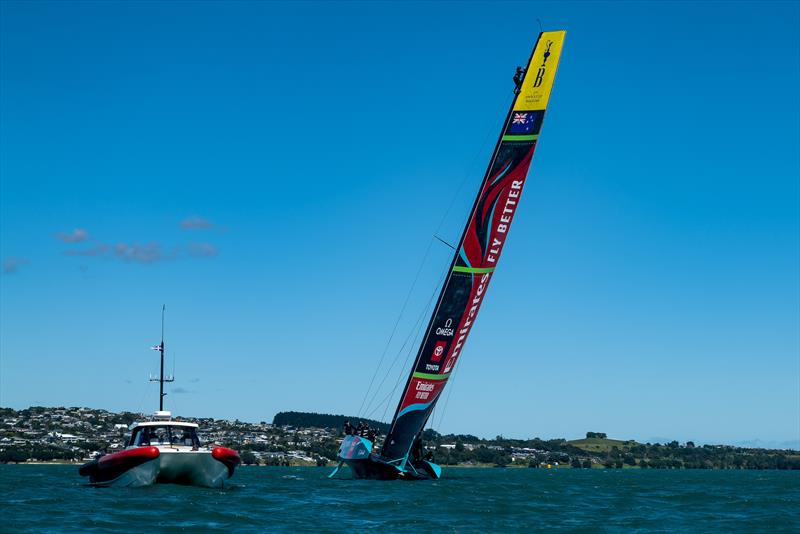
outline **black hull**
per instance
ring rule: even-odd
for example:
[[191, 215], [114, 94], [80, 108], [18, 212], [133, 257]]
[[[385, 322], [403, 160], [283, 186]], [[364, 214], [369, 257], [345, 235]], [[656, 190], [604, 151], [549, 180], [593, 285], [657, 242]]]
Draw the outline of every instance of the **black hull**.
[[[373, 443], [364, 437], [352, 435], [346, 435], [341, 445], [338, 454], [340, 462], [349, 465], [354, 478], [376, 480], [423, 480], [440, 478], [441, 468], [437, 465], [427, 461], [411, 461], [397, 460], [389, 461], [376, 454], [372, 454]], [[338, 471], [339, 467], [329, 476], [334, 476]]]
[[384, 461], [377, 457], [372, 456], [368, 459], [360, 460], [343, 460], [348, 466], [356, 479], [382, 480], [422, 480], [439, 479], [440, 473], [438, 467], [426, 462], [421, 462], [414, 466], [408, 464], [403, 471], [393, 465]]

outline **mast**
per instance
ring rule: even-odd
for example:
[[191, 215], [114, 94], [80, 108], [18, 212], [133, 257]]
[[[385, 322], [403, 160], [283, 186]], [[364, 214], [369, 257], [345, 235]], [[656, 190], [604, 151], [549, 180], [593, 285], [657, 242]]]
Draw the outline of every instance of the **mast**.
[[159, 381], [159, 411], [163, 411], [163, 400], [166, 395], [164, 392], [164, 384], [165, 382], [169, 383], [174, 381], [174, 376], [165, 377], [164, 372], [165, 349], [164, 336], [165, 303], [162, 307], [161, 336], [161, 342], [155, 349], [159, 350], [160, 354], [160, 373], [158, 378], [150, 377], [150, 382]]
[[540, 33], [524, 73], [518, 71], [517, 76], [522, 76], [465, 227], [463, 231], [441, 291], [401, 397], [381, 452], [387, 460], [405, 465], [413, 440], [424, 426], [443, 390], [471, 329], [504, 245], [511, 222], [515, 213], [537, 142], [564, 40], [565, 31]]

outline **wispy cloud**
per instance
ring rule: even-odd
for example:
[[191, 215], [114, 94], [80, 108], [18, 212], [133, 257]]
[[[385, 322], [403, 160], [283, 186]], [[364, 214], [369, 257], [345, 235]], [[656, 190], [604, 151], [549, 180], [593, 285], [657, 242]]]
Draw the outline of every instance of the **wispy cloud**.
[[[63, 251], [64, 255], [75, 257], [112, 259], [130, 263], [148, 264], [185, 258], [214, 258], [220, 253], [215, 245], [205, 242], [196, 243], [192, 242], [185, 245], [168, 248], [163, 247], [159, 241], [153, 241], [143, 244], [135, 242], [118, 242], [114, 245], [95, 241], [91, 244], [87, 243], [85, 248], [73, 248]], [[17, 265], [11, 261], [12, 269], [16, 269]]]
[[202, 217], [197, 216], [193, 216], [185, 219], [180, 222], [180, 227], [185, 230], [200, 230], [211, 229], [214, 225], [208, 220]]
[[64, 255], [79, 257], [104, 257], [115, 258], [127, 262], [148, 264], [161, 261], [174, 259], [177, 255], [177, 250], [165, 253], [159, 243], [154, 241], [146, 244], [120, 242], [112, 246], [101, 243], [89, 248], [81, 249], [73, 249], [64, 251]]
[[4, 259], [3, 264], [3, 272], [6, 274], [12, 274], [17, 272], [23, 266], [29, 263], [27, 259], [13, 256], [9, 256]]
[[85, 249], [75, 249], [63, 251], [65, 255], [74, 256], [85, 256], [89, 257], [96, 256], [102, 256], [108, 254], [110, 250], [109, 246], [101, 243], [95, 246]]
[[76, 228], [70, 232], [60, 232], [55, 235], [56, 238], [64, 242], [69, 243], [76, 243], [86, 241], [89, 237], [88, 232], [84, 229], [80, 228]]
[[132, 244], [120, 243], [116, 244], [114, 248], [114, 256], [127, 262], [152, 263], [165, 260], [174, 259], [175, 253], [166, 254], [162, 252], [161, 245], [157, 242], [152, 242], [145, 245], [141, 245], [137, 243]]
[[188, 252], [190, 256], [197, 257], [214, 257], [218, 255], [218, 248], [210, 243], [190, 243], [188, 247]]
[[186, 389], [182, 387], [176, 387], [170, 391], [174, 394], [186, 394], [193, 393], [193, 391]]

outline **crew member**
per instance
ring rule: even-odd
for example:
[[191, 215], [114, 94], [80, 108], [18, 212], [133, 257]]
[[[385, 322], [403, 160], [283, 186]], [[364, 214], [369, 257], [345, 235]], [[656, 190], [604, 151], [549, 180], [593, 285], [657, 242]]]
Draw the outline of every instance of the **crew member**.
[[413, 461], [417, 462], [422, 460], [423, 451], [422, 438], [422, 431], [420, 431], [415, 438], [412, 447], [412, 457]]
[[516, 72], [513, 79], [515, 84], [514, 94], [518, 94], [520, 92], [522, 81], [525, 71], [525, 69], [519, 66], [516, 68]]

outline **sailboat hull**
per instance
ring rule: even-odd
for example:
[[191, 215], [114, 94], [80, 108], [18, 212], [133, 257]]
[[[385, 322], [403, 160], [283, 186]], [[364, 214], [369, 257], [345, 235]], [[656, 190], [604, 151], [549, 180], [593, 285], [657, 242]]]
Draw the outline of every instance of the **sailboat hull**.
[[410, 462], [394, 461], [388, 461], [378, 455], [370, 453], [373, 447], [372, 442], [365, 438], [358, 436], [346, 436], [340, 447], [338, 456], [340, 461], [349, 466], [354, 478], [376, 480], [415, 480], [438, 479], [441, 474], [441, 469], [438, 465], [426, 461], [416, 462], [413, 466]]

